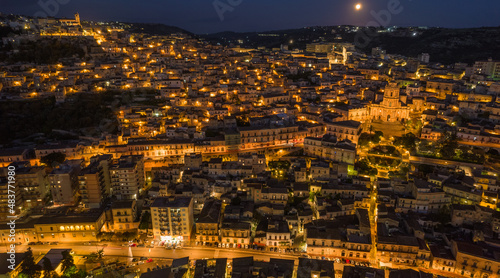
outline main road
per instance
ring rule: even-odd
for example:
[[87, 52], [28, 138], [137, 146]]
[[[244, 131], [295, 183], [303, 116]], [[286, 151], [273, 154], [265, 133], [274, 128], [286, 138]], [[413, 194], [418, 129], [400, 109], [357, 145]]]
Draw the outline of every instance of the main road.
[[75, 256], [86, 256], [103, 248], [105, 257], [120, 257], [124, 258], [145, 257], [155, 259], [174, 259], [188, 257], [191, 259], [216, 258], [226, 258], [231, 259], [235, 258], [252, 256], [256, 260], [263, 260], [267, 261], [271, 258], [276, 258], [294, 260], [298, 259], [298, 255], [277, 253], [273, 252], [258, 251], [250, 249], [237, 249], [217, 248], [195, 247], [184, 247], [180, 249], [166, 249], [163, 247], [156, 247], [152, 248], [146, 247], [131, 247], [115, 246], [89, 245], [91, 246], [68, 244], [60, 244], [56, 245], [35, 245], [29, 246], [25, 245], [18, 245], [15, 252], [24, 252], [31, 246], [34, 255], [39, 256], [45, 254], [51, 249], [72, 249]]
[[456, 161], [433, 158], [417, 156], [410, 156], [409, 158], [411, 163], [415, 163], [430, 164], [437, 165], [450, 166], [461, 167], [465, 166], [474, 169], [481, 169], [485, 167], [481, 164], [479, 164], [464, 162]]
[[[156, 247], [152, 248], [144, 247], [133, 247], [111, 246], [93, 245], [89, 246], [70, 244], [60, 244], [56, 245], [34, 245], [30, 246], [25, 245], [20, 245], [16, 246], [16, 252], [21, 253], [26, 251], [28, 247], [32, 247], [31, 248], [36, 259], [39, 259], [51, 249], [72, 249], [76, 265], [83, 265], [85, 261], [83, 257], [104, 248], [105, 258], [117, 259], [121, 262], [129, 262], [129, 271], [146, 272], [147, 269], [158, 265], [169, 265], [173, 259], [188, 257], [192, 260], [201, 259], [224, 258], [232, 259], [236, 258], [253, 256], [254, 260], [267, 261], [271, 258], [294, 260], [295, 268], [298, 266], [298, 255], [286, 254], [271, 252], [242, 249], [211, 248], [199, 247], [185, 247], [181, 249], [166, 249], [162, 247]], [[432, 269], [419, 268], [408, 266], [401, 266], [402, 269], [409, 269], [420, 270], [449, 277], [462, 277], [451, 273], [445, 273]], [[138, 265], [130, 262], [134, 258], [140, 258], [141, 256], [153, 259], [153, 264], [146, 264]], [[370, 260], [373, 267], [377, 268], [378, 262], [372, 256], [376, 254], [376, 246], [372, 252]], [[336, 270], [342, 270], [346, 264], [342, 263], [336, 263]], [[372, 210], [370, 222], [376, 221], [376, 208], [374, 213]], [[372, 227], [372, 243], [376, 241], [376, 231]], [[0, 252], [7, 246], [0, 246]], [[373, 203], [370, 209], [373, 210]], [[372, 197], [377, 194], [375, 192]]]

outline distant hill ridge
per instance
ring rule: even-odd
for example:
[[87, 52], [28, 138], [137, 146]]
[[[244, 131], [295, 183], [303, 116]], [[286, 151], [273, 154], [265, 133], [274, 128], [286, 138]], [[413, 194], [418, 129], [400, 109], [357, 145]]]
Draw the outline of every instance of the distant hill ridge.
[[174, 26], [167, 25], [159, 23], [127, 23], [131, 25], [131, 28], [127, 29], [128, 31], [136, 33], [143, 33], [151, 35], [167, 35], [175, 33], [181, 33], [193, 36], [195, 36], [196, 35], [184, 29]]
[[[500, 27], [459, 28], [461, 29], [442, 28], [397, 27], [393, 32], [377, 32], [387, 28], [378, 27], [370, 37], [369, 44], [357, 50], [370, 55], [373, 47], [380, 47], [386, 50], [390, 54], [398, 54], [410, 57], [415, 57], [421, 53], [429, 53], [431, 57], [431, 62], [440, 62], [446, 64], [461, 62], [472, 63], [478, 60], [484, 60], [490, 58], [500, 60]], [[316, 26], [296, 29], [256, 32], [221, 32], [199, 36], [210, 42], [215, 43], [240, 45], [244, 47], [253, 47], [264, 46], [270, 48], [277, 48], [283, 45], [289, 45], [290, 49], [305, 49], [306, 44], [314, 42], [354, 42], [356, 37], [357, 33], [346, 29], [353, 26]], [[266, 34], [271, 34], [279, 36], [266, 36]]]

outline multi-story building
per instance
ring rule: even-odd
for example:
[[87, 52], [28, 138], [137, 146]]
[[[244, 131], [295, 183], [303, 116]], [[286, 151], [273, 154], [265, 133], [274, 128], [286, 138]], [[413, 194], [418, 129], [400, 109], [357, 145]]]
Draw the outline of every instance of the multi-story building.
[[109, 169], [112, 157], [111, 155], [102, 155], [91, 158], [92, 163], [81, 171], [78, 177], [79, 188], [83, 203], [86, 207], [93, 208], [98, 208], [101, 204], [103, 200], [110, 196], [111, 186], [111, 181], [109, 173]]
[[267, 188], [257, 189], [255, 191], [254, 198], [254, 202], [256, 203], [269, 202], [273, 204], [280, 204], [285, 205], [287, 202], [289, 197], [288, 190], [285, 188], [277, 187], [279, 188], [269, 187], [265, 187]]
[[10, 164], [16, 168], [15, 173], [16, 183], [16, 187], [19, 187], [20, 192], [21, 196], [21, 202], [17, 204], [22, 210], [26, 210], [37, 207], [44, 204], [44, 200], [49, 192], [49, 188], [48, 183], [47, 174], [44, 167], [40, 166], [30, 166], [30, 164], [26, 162], [20, 162]]
[[235, 248], [241, 248], [246, 246], [250, 244], [251, 236], [251, 227], [250, 223], [244, 222], [238, 222], [226, 221], [222, 223], [220, 230], [221, 243], [224, 247], [227, 246]]
[[71, 165], [66, 164], [62, 164], [57, 168], [52, 171], [48, 176], [49, 183], [52, 196], [52, 200], [55, 205], [73, 205], [77, 200], [79, 195], [78, 190], [78, 169], [77, 169]]
[[304, 143], [304, 150], [305, 154], [312, 156], [321, 158], [326, 160], [345, 163], [353, 165], [355, 161], [356, 154], [356, 150], [355, 145], [351, 144], [347, 142], [338, 142], [336, 138], [330, 135], [326, 135], [321, 138], [317, 138], [309, 137], [305, 138]]
[[194, 143], [186, 140], [171, 139], [173, 140], [158, 140], [136, 141], [130, 142], [126, 145], [129, 155], [142, 155], [146, 158], [158, 159], [162, 158], [166, 156], [184, 156], [184, 155], [197, 152]]
[[397, 203], [398, 205], [397, 210], [400, 212], [407, 213], [408, 211], [412, 211], [420, 213], [425, 213], [438, 212], [442, 208], [446, 206], [450, 203], [451, 199], [445, 192], [440, 189], [435, 187], [430, 183], [424, 180], [418, 179], [414, 179], [414, 181], [410, 182], [411, 190], [411, 196], [403, 196], [398, 198]]
[[491, 59], [489, 59], [485, 61], [476, 61], [473, 66], [473, 72], [476, 74], [484, 75], [488, 77], [489, 78], [496, 80], [500, 79], [500, 61], [494, 61]]
[[362, 131], [361, 124], [360, 122], [351, 120], [346, 121], [330, 122], [325, 123], [326, 127], [326, 134], [333, 135], [339, 140], [350, 140], [352, 143], [357, 144], [360, 135]]
[[456, 261], [452, 253], [450, 248], [447, 246], [442, 246], [432, 245], [434, 246], [430, 246], [430, 248], [432, 255], [432, 263], [431, 267], [436, 270], [444, 272], [455, 273]]
[[451, 207], [451, 224], [456, 227], [464, 225], [471, 225], [477, 222], [491, 222], [495, 213], [493, 209], [477, 205], [469, 205], [453, 204]]
[[287, 248], [291, 247], [293, 242], [289, 228], [289, 227], [286, 221], [277, 221], [269, 220], [268, 227], [266, 234], [266, 246], [271, 247], [283, 248]]
[[82, 242], [97, 241], [97, 235], [101, 230], [105, 222], [105, 214], [103, 210], [99, 209], [94, 209], [79, 213], [73, 212], [46, 214], [40, 218], [36, 219], [34, 225], [34, 229], [38, 236], [38, 241], [43, 242]]
[[455, 241], [451, 241], [451, 251], [456, 261], [455, 274], [474, 278], [493, 277], [499, 277], [500, 271], [500, 262], [496, 256], [497, 252], [491, 247], [484, 244], [475, 244], [467, 242]]
[[[15, 242], [21, 244], [33, 242], [38, 242], [39, 237], [34, 227], [34, 223], [36, 222], [37, 218], [28, 217], [28, 218], [16, 220], [16, 227]], [[9, 245], [13, 243], [10, 241], [10, 232], [11, 228], [7, 225], [1, 225], [3, 226], [0, 230], [0, 243], [2, 244]]]
[[129, 155], [120, 157], [120, 159], [110, 167], [111, 185], [111, 193], [119, 199], [138, 199], [139, 195], [142, 191], [145, 185], [144, 155]]
[[451, 201], [452, 203], [472, 205], [473, 204], [480, 204], [482, 199], [482, 194], [481, 190], [479, 190], [473, 187], [474, 180], [471, 177], [471, 183], [466, 182], [462, 181], [461, 182], [455, 181], [448, 181], [442, 184], [442, 188], [445, 193], [451, 197]]
[[151, 205], [151, 213], [153, 229], [153, 234], [156, 239], [170, 243], [180, 243], [191, 240], [191, 233], [194, 225], [193, 210], [193, 199], [190, 197], [157, 197]]
[[458, 88], [458, 83], [452, 80], [438, 79], [432, 79], [427, 81], [425, 91], [428, 92], [435, 93], [437, 98], [442, 99], [443, 99], [448, 95], [452, 95], [454, 91]]
[[318, 126], [317, 130], [315, 129], [310, 132], [301, 132], [298, 125], [292, 125], [290, 126], [258, 126], [244, 127], [240, 128], [241, 145], [241, 149], [249, 149], [276, 146], [280, 146], [288, 144], [297, 144], [302, 143], [304, 138], [307, 136], [318, 136], [323, 134], [321, 126]]
[[136, 200], [117, 200], [112, 203], [111, 208], [113, 222], [112, 229], [115, 232], [120, 232], [137, 229], [139, 224], [138, 213], [137, 205]]
[[202, 162], [203, 162], [202, 157], [202, 155], [200, 154], [190, 153], [192, 154], [188, 154], [184, 155], [184, 166], [188, 169], [197, 169], [201, 168]]
[[393, 236], [389, 237], [385, 236], [379, 236], [377, 244], [377, 258], [382, 262], [386, 264], [399, 265], [397, 264], [410, 265], [416, 265], [419, 258], [419, 254], [420, 246], [418, 239], [416, 237], [406, 236]]
[[263, 172], [266, 168], [266, 156], [261, 154], [257, 154], [253, 153], [254, 154], [239, 154], [238, 157], [238, 162], [242, 163], [242, 166], [251, 166], [252, 168], [252, 173], [257, 174]]
[[212, 199], [206, 201], [200, 214], [196, 220], [196, 241], [200, 243], [207, 244], [215, 244], [219, 242], [219, 227], [221, 223], [221, 211], [222, 205], [221, 201]]
[[15, 183], [10, 182], [6, 176], [0, 176], [0, 221], [5, 222], [20, 214], [21, 208], [21, 195], [20, 188], [15, 185]]
[[83, 150], [83, 146], [75, 142], [63, 142], [65, 143], [52, 144], [40, 145], [35, 148], [35, 155], [37, 159], [39, 159], [49, 154], [56, 153], [61, 153], [65, 155], [67, 159], [72, 159], [81, 154]]
[[15, 148], [11, 149], [4, 149], [0, 150], [0, 167], [6, 167], [13, 162], [17, 162], [30, 160], [29, 159], [29, 151], [28, 149], [20, 148]]
[[369, 258], [371, 247], [370, 237], [353, 234], [349, 235], [343, 235], [339, 229], [331, 228], [313, 227], [309, 227], [306, 229], [307, 239], [307, 251], [308, 255], [314, 258], [322, 258], [322, 257], [343, 259], [359, 261], [367, 261]]

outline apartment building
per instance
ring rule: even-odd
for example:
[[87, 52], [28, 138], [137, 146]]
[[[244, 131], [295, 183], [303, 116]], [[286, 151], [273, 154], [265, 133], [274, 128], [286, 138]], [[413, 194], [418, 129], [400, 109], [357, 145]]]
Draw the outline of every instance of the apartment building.
[[81, 171], [78, 177], [79, 188], [83, 204], [89, 208], [98, 208], [104, 199], [110, 196], [111, 188], [111, 179], [109, 173], [109, 168], [112, 162], [112, 155], [102, 155], [91, 158], [91, 164]]
[[137, 199], [139, 195], [142, 191], [145, 185], [144, 155], [129, 155], [127, 156], [123, 156], [110, 167], [111, 185], [111, 193], [119, 199], [127, 200], [133, 199]]
[[21, 196], [21, 200], [19, 204], [22, 210], [25, 210], [37, 207], [44, 204], [44, 198], [50, 193], [48, 180], [46, 171], [44, 166], [30, 166], [30, 164], [26, 162], [20, 162], [18, 163], [11, 163], [12, 166], [16, 167], [16, 186], [19, 187], [20, 192]]
[[79, 193], [78, 182], [78, 168], [68, 164], [63, 164], [56, 168], [48, 175], [48, 177], [52, 199], [52, 200], [55, 205], [73, 205], [77, 201]]
[[138, 211], [137, 204], [136, 200], [118, 200], [113, 202], [111, 206], [112, 220], [112, 230], [115, 232], [122, 232], [137, 229], [139, 224]]
[[499, 277], [500, 273], [500, 262], [497, 257], [497, 251], [490, 246], [481, 243], [475, 244], [467, 242], [455, 241], [451, 241], [451, 251], [454, 256], [456, 261], [455, 274], [475, 278], [492, 277]]
[[194, 225], [193, 210], [193, 199], [190, 197], [159, 197], [155, 199], [151, 205], [151, 213], [153, 229], [153, 234], [155, 239], [169, 243], [180, 243], [191, 240], [191, 233]]
[[235, 248], [241, 248], [246, 246], [250, 244], [251, 236], [251, 227], [250, 223], [244, 222], [240, 222], [226, 221], [222, 223], [220, 231], [221, 244], [225, 247], [227, 246]]

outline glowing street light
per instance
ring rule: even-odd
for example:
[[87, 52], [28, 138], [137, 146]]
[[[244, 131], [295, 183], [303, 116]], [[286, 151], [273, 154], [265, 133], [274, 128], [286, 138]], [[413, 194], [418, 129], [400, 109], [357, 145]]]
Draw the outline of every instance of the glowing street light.
[[360, 10], [362, 7], [363, 6], [359, 3], [355, 5], [355, 9], [358, 10]]

